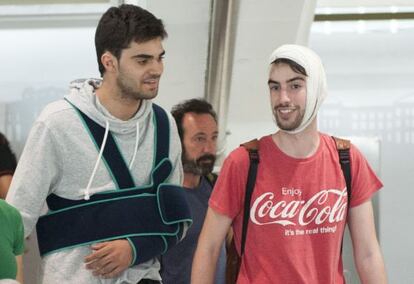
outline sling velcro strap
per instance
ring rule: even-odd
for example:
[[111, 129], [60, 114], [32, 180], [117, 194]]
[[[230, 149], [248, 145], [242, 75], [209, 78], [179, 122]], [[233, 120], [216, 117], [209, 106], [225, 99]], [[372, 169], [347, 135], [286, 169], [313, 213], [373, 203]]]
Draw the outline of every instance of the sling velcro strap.
[[[179, 225], [184, 222], [191, 222], [191, 214], [184, 195], [184, 189], [179, 186], [160, 184], [156, 194], [141, 194], [138, 188], [135, 195], [129, 195], [112, 199], [101, 200], [96, 202], [90, 202], [86, 205], [64, 209], [50, 213], [41, 217], [37, 225], [37, 233], [40, 240], [39, 247], [41, 255], [61, 249], [90, 244], [101, 241], [118, 239], [137, 236], [150, 238], [152, 236], [178, 239], [181, 229]], [[165, 243], [159, 251], [163, 251], [167, 249], [168, 244]], [[157, 256], [156, 252], [150, 256]], [[140, 248], [145, 249], [149, 246]]]
[[119, 198], [137, 194], [135, 189], [139, 189], [139, 193], [143, 194], [150, 193], [156, 193], [156, 190], [159, 184], [163, 183], [167, 179], [170, 174], [172, 170], [172, 165], [169, 159], [163, 159], [152, 171], [151, 177], [152, 183], [149, 185], [145, 186], [137, 188], [137, 187], [130, 189], [116, 190], [108, 191], [97, 193], [91, 196], [89, 200], [74, 200], [63, 198], [59, 196], [54, 194], [50, 194], [46, 199], [48, 207], [50, 211], [55, 211], [69, 208], [75, 206], [85, 205], [93, 202], [102, 201], [102, 200]]

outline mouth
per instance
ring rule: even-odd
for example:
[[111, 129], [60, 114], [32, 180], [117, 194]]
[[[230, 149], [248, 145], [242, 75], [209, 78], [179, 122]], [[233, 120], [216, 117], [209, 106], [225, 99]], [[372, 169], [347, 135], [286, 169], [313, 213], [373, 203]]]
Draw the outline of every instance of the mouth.
[[146, 79], [148, 80], [144, 80], [143, 83], [149, 87], [153, 89], [158, 87], [159, 81], [158, 79]]
[[160, 79], [148, 79], [143, 81], [145, 82], [143, 83], [148, 84], [158, 84], [159, 80]]
[[292, 112], [296, 109], [278, 109], [279, 112], [283, 114], [287, 114]]
[[214, 164], [215, 160], [215, 156], [211, 155], [207, 155], [203, 156], [199, 158], [198, 158], [196, 162], [200, 164]]
[[276, 107], [275, 109], [275, 113], [279, 115], [282, 119], [288, 119], [292, 113], [293, 113], [298, 109], [295, 107]]

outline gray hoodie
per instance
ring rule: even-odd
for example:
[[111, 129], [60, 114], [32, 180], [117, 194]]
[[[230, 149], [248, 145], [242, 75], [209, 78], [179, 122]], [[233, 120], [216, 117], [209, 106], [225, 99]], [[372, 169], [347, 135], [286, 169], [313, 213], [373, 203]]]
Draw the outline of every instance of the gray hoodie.
[[[63, 99], [47, 105], [33, 125], [17, 167], [10, 190], [7, 196], [7, 201], [19, 210], [23, 219], [26, 237], [32, 232], [39, 217], [45, 213], [45, 198], [52, 193], [65, 198], [79, 200], [88, 195], [116, 188], [103, 162], [98, 157], [98, 152], [74, 108]], [[120, 149], [125, 160], [129, 164], [136, 186], [149, 184], [154, 154], [154, 132], [152, 102], [144, 99], [138, 112], [128, 121], [119, 120], [110, 114], [100, 103], [94, 92], [94, 86], [101, 81], [89, 79], [71, 82], [69, 95], [65, 98], [104, 128], [107, 124]], [[84, 257], [92, 253], [89, 245], [48, 254], [42, 258], [41, 271], [42, 283], [136, 283], [143, 278], [160, 279], [158, 261], [154, 259], [128, 269], [115, 279], [101, 279], [93, 276], [91, 272], [85, 268]], [[169, 178], [168, 183], [182, 184], [181, 145], [174, 121], [169, 113], [170, 127], [170, 158], [173, 164], [173, 171]], [[93, 176], [94, 169], [98, 159], [99, 163]]]

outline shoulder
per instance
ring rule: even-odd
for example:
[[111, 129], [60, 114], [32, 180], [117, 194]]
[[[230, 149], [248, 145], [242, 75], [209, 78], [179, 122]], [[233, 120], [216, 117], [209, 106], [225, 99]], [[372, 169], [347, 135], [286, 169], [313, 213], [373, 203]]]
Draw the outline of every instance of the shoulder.
[[60, 124], [65, 121], [71, 122], [71, 118], [77, 114], [71, 105], [62, 99], [51, 103], [45, 106], [45, 107], [40, 114], [36, 121], [38, 123], [43, 123], [48, 126], [62, 125]]
[[[61, 149], [57, 151], [64, 152], [66, 147], [73, 147], [69, 142], [70, 139], [78, 140], [80, 138], [78, 135], [84, 132], [84, 126], [74, 108], [65, 101], [61, 100], [49, 104], [44, 108], [33, 124], [31, 128], [25, 144], [25, 149], [29, 149], [31, 147], [39, 147], [39, 152], [42, 149], [48, 151], [52, 151], [52, 149]], [[64, 145], [68, 145], [65, 147], [61, 147]]]
[[51, 136], [55, 137], [52, 139], [57, 139], [66, 137], [70, 133], [77, 133], [79, 128], [84, 128], [83, 124], [75, 108], [66, 101], [62, 99], [51, 103], [46, 105], [34, 123], [31, 132], [33, 132], [33, 138], [42, 140], [47, 137]]
[[243, 142], [240, 146], [231, 152], [228, 157], [229, 158], [234, 161], [238, 163], [244, 163], [249, 160], [249, 153], [247, 148], [251, 148], [253, 147], [258, 149], [259, 155], [261, 155], [268, 150], [269, 146], [271, 147], [272, 142], [271, 137], [270, 135], [262, 137], [259, 139], [251, 139], [253, 140]]
[[227, 162], [237, 163], [235, 164], [245, 163], [248, 159], [248, 151], [242, 146], [240, 146], [238, 147], [229, 153], [225, 160]]
[[18, 210], [11, 205], [9, 204], [5, 201], [0, 199], [0, 215], [5, 217], [6, 220], [12, 224], [18, 224], [22, 222], [21, 220], [21, 216]]
[[[320, 133], [320, 136], [324, 143], [325, 147], [336, 152], [338, 151], [338, 148], [347, 149], [349, 149], [351, 156], [355, 156], [358, 157], [362, 156], [361, 152], [360, 151], [355, 145], [352, 138], [346, 137], [341, 137], [335, 136], [336, 140], [335, 141], [334, 137], [323, 133]], [[336, 142], [337, 139], [338, 142]]]

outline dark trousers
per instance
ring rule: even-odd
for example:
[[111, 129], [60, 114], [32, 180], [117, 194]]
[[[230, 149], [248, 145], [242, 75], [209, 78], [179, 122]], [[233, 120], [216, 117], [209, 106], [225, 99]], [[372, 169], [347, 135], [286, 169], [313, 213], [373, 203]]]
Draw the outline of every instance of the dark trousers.
[[140, 280], [137, 284], [161, 284], [161, 281], [149, 279], [144, 279]]

